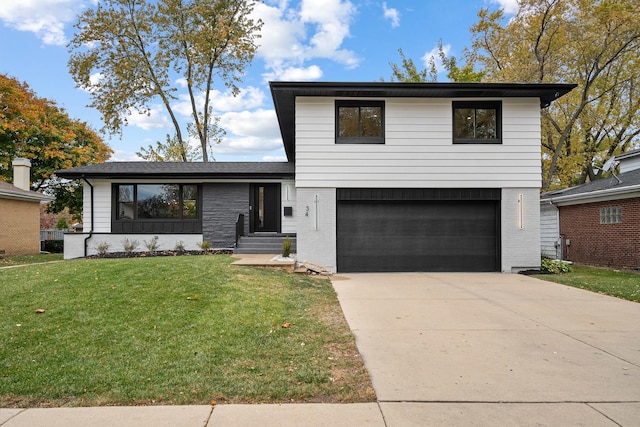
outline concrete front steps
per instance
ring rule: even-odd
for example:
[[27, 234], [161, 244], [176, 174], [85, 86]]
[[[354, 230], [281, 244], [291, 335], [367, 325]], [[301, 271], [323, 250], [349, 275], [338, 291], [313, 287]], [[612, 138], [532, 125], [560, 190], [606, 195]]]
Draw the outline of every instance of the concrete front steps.
[[234, 253], [239, 254], [280, 254], [282, 251], [282, 246], [285, 239], [288, 236], [291, 242], [291, 253], [296, 253], [296, 238], [295, 234], [272, 233], [255, 233], [247, 236], [241, 236], [235, 249], [234, 248]]

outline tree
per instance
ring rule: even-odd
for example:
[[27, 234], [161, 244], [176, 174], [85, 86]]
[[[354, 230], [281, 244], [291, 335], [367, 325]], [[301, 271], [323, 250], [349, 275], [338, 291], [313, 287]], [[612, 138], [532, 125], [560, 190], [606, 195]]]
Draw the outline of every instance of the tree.
[[640, 102], [638, 89], [640, 76], [640, 21], [636, 18], [640, 13], [640, 3], [626, 0], [521, 0], [516, 15], [506, 22], [501, 10], [493, 12], [483, 9], [478, 14], [479, 20], [472, 28], [472, 46], [467, 56], [468, 63], [484, 69], [484, 81], [495, 81], [541, 83], [566, 82], [578, 83], [578, 87], [542, 111], [543, 189], [562, 187], [595, 179], [603, 174], [597, 168], [608, 158], [634, 146], [640, 133]]
[[[92, 98], [91, 106], [99, 110], [105, 123], [104, 130], [110, 133], [121, 133], [129, 115], [134, 113], [149, 114], [151, 100], [160, 100], [174, 125], [176, 145], [182, 161], [187, 161], [187, 142], [182, 130], [199, 141], [203, 161], [209, 161], [208, 147], [221, 135], [217, 120], [213, 115], [211, 95], [215, 76], [235, 95], [240, 91], [236, 85], [240, 80], [245, 66], [251, 61], [257, 48], [255, 43], [262, 23], [250, 18], [256, 0], [160, 0], [153, 2], [142, 0], [104, 0], [94, 9], [86, 9], [79, 17], [76, 26], [78, 32], [69, 44], [70, 53], [69, 68], [76, 83], [90, 91]], [[191, 120], [183, 129], [172, 102], [178, 99], [178, 84], [186, 87]]]
[[[406, 57], [402, 49], [398, 49], [401, 59], [401, 64], [393, 63], [389, 63], [392, 69], [392, 74], [391, 81], [410, 82], [434, 82], [438, 81], [438, 69], [435, 57], [431, 56], [427, 62], [428, 68], [418, 70], [413, 59]], [[447, 77], [450, 81], [457, 82], [480, 82], [483, 76], [483, 71], [476, 72], [471, 64], [464, 64], [461, 69], [455, 56], [447, 56], [441, 39], [438, 44], [438, 57], [447, 73]]]
[[178, 162], [185, 161], [190, 162], [202, 159], [200, 153], [189, 144], [184, 144], [175, 137], [170, 137], [170, 135], [166, 135], [166, 142], [164, 143], [157, 141], [155, 147], [150, 144], [147, 148], [141, 147], [140, 152], [135, 152], [139, 157], [145, 160], [155, 162]]
[[[81, 197], [72, 204], [73, 195], [66, 194], [66, 189], [77, 185], [55, 177], [54, 171], [79, 166], [105, 162], [113, 152], [85, 122], [70, 118], [64, 110], [48, 99], [37, 97], [35, 93], [29, 89], [28, 85], [5, 75], [0, 75], [0, 180], [10, 182], [12, 178], [11, 161], [18, 156], [31, 159], [31, 174], [32, 190], [63, 198], [67, 197], [71, 208], [82, 205], [81, 192], [75, 193], [75, 197]], [[58, 202], [49, 205], [56, 213], [66, 207]], [[71, 210], [76, 216], [78, 211]]]

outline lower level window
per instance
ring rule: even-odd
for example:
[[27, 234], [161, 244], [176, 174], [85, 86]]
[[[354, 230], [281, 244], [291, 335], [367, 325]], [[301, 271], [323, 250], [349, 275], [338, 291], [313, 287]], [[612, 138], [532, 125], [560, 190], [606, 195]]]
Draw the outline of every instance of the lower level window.
[[614, 207], [604, 207], [600, 208], [600, 224], [611, 224], [622, 223], [622, 206], [616, 206]]
[[116, 220], [173, 219], [195, 219], [199, 218], [198, 185], [192, 184], [126, 184], [117, 185], [115, 191], [117, 199], [116, 214]]

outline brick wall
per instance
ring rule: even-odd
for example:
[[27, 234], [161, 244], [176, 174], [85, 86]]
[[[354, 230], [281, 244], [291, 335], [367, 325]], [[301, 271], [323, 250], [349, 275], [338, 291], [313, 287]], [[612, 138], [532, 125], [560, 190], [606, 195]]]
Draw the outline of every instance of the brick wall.
[[40, 217], [39, 202], [34, 202], [5, 199], [0, 199], [0, 249], [6, 250], [6, 256], [15, 255], [21, 255], [38, 254], [40, 250]]
[[[632, 268], [640, 266], [640, 198], [618, 200], [560, 207], [560, 234], [566, 239], [570, 239], [570, 245], [565, 247], [565, 259], [580, 263], [601, 266], [619, 268]], [[600, 207], [622, 206], [622, 223], [614, 224], [600, 224]]]

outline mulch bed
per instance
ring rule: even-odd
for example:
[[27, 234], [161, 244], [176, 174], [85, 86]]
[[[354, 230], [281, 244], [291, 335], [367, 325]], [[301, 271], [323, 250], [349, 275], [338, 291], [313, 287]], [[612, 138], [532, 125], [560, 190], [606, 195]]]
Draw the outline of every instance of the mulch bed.
[[91, 255], [86, 257], [90, 259], [107, 258], [135, 258], [156, 257], [179, 256], [209, 255], [222, 254], [233, 254], [233, 250], [229, 249], [218, 249], [205, 251], [200, 250], [184, 251], [166, 250], [162, 251], [146, 252], [133, 251], [131, 252], [110, 252], [100, 255]]

